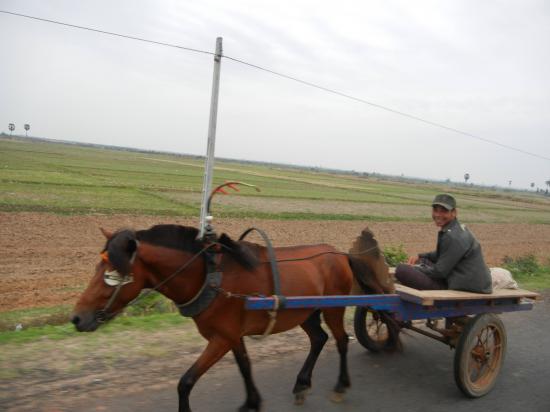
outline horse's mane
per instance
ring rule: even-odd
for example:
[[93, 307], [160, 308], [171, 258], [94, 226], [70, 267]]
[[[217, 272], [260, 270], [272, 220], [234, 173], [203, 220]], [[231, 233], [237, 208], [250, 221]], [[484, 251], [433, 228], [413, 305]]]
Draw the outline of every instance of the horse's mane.
[[177, 250], [193, 253], [197, 253], [203, 248], [203, 244], [197, 239], [199, 232], [197, 228], [171, 224], [154, 225], [151, 228], [137, 231], [136, 234], [137, 240], [151, 244]]
[[222, 245], [222, 249], [226, 250], [234, 259], [244, 267], [251, 270], [255, 267], [260, 263], [258, 256], [257, 251], [253, 250], [253, 246], [257, 246], [244, 241], [239, 241], [237, 242], [230, 238], [227, 234], [224, 233], [219, 237], [218, 242]]
[[[150, 229], [136, 231], [135, 236], [137, 240], [163, 247], [189, 252], [194, 254], [199, 252], [206, 246], [197, 237], [199, 233], [197, 228], [171, 224], [154, 225]], [[256, 256], [249, 248], [245, 242], [236, 242], [224, 233], [219, 237], [218, 242], [222, 245], [221, 252], [230, 256], [247, 269], [251, 269], [258, 265], [258, 260]], [[119, 234], [127, 233], [127, 230], [118, 232], [113, 236], [113, 240]], [[109, 243], [108, 241], [106, 248], [108, 248]]]

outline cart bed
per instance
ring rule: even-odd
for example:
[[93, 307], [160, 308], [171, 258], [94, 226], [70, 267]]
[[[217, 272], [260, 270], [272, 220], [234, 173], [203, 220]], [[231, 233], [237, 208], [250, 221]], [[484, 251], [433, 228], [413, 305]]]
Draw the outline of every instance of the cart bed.
[[396, 292], [402, 300], [418, 304], [424, 306], [433, 306], [436, 301], [494, 300], [494, 299], [515, 298], [519, 300], [523, 298], [538, 300], [540, 299], [540, 294], [522, 289], [501, 289], [489, 294], [484, 294], [452, 290], [418, 290], [399, 284], [395, 284]]

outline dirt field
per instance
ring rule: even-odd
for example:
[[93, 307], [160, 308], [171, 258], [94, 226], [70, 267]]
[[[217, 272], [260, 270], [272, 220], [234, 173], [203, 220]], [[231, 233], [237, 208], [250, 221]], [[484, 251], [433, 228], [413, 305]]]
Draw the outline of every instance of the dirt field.
[[[64, 216], [35, 213], [0, 213], [0, 311], [74, 303], [79, 293], [84, 287], [92, 274], [104, 241], [98, 228], [102, 227], [112, 230], [125, 227], [139, 229], [159, 223], [174, 223], [197, 226], [196, 220], [122, 215], [110, 216]], [[235, 238], [249, 226], [263, 228], [277, 246], [326, 242], [344, 251], [348, 249], [352, 241], [367, 224], [362, 222], [320, 221], [312, 222], [296, 221], [226, 220], [214, 222], [218, 233], [226, 232]], [[498, 265], [504, 256], [519, 256], [531, 253], [545, 260], [550, 254], [550, 225], [504, 224], [473, 224], [469, 226], [482, 243], [487, 263], [492, 266]], [[388, 222], [369, 224], [382, 246], [403, 244], [409, 254], [430, 250], [435, 246], [436, 228], [430, 223], [413, 223]]]

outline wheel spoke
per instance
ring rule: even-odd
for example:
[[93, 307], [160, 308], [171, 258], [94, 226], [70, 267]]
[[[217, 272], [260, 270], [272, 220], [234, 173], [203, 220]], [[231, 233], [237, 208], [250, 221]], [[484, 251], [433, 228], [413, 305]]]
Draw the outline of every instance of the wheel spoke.
[[468, 375], [470, 380], [473, 382], [477, 381], [479, 379], [481, 370], [481, 366], [480, 364], [477, 360], [472, 358], [470, 361], [469, 366], [469, 371]]

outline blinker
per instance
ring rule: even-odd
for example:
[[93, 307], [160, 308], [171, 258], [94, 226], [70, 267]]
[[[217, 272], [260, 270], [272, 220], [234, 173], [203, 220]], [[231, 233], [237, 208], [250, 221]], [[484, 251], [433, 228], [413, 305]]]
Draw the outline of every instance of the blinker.
[[[113, 270], [111, 271], [105, 271], [103, 277], [105, 285], [106, 284], [109, 286], [123, 286], [134, 281], [132, 273], [126, 276], [122, 276], [117, 270]], [[108, 251], [104, 250], [100, 255], [103, 262], [110, 264]], [[137, 249], [133, 254], [130, 260], [130, 264], [133, 264], [137, 255]]]
[[125, 277], [121, 275], [115, 270], [111, 271], [105, 271], [103, 277], [105, 283], [109, 286], [122, 286], [126, 284], [134, 282], [133, 281], [133, 277], [131, 274]]

